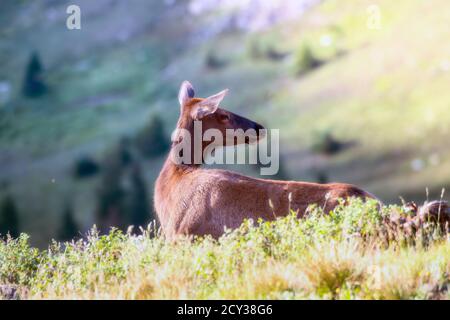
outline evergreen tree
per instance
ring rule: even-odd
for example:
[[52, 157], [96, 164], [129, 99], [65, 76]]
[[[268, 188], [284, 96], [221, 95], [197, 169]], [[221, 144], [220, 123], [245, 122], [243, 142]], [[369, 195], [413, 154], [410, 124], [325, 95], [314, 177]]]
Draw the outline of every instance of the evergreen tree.
[[321, 133], [316, 133], [316, 135], [313, 139], [313, 143], [311, 147], [313, 152], [327, 156], [332, 156], [342, 151], [346, 148], [350, 147], [353, 143], [346, 143], [342, 142], [336, 138], [329, 132], [323, 132]]
[[207, 68], [212, 69], [220, 69], [226, 66], [227, 64], [227, 62], [225, 60], [218, 57], [217, 57], [213, 51], [210, 51], [207, 55], [205, 60], [205, 64]]
[[122, 139], [117, 148], [107, 156], [102, 164], [102, 175], [98, 201], [98, 213], [97, 221], [101, 232], [106, 232], [109, 228], [113, 226], [126, 231], [127, 227], [131, 225], [135, 226], [136, 228], [140, 226], [145, 227], [150, 223], [153, 218], [153, 213], [151, 208], [147, 186], [141, 168], [141, 163], [138, 153], [128, 139]]
[[19, 221], [18, 212], [14, 200], [11, 196], [7, 196], [3, 201], [0, 210], [0, 234], [3, 236], [9, 233], [12, 237], [17, 238], [19, 235]]
[[133, 159], [129, 150], [128, 139], [122, 139], [118, 146], [111, 153], [107, 154], [102, 164], [101, 179], [98, 197], [97, 221], [100, 231], [105, 232], [112, 226], [120, 228], [125, 227], [126, 221], [125, 217], [124, 198], [126, 193], [122, 185], [122, 181], [124, 172]]
[[28, 97], [38, 97], [42, 95], [47, 91], [47, 87], [43, 80], [43, 68], [38, 54], [35, 51], [31, 56], [27, 66], [24, 80], [23, 89], [23, 94]]
[[150, 223], [151, 214], [150, 205], [149, 207], [150, 202], [148, 197], [148, 193], [144, 178], [143, 178], [140, 166], [138, 162], [135, 162], [132, 167], [131, 174], [130, 206], [130, 219], [131, 225], [136, 227], [140, 226], [145, 227]]
[[160, 155], [169, 149], [168, 139], [165, 135], [164, 130], [164, 126], [163, 122], [159, 116], [153, 115], [147, 124], [136, 137], [135, 140], [136, 147], [137, 147], [141, 154], [147, 158], [151, 158]]
[[317, 58], [315, 56], [311, 48], [306, 44], [304, 44], [296, 54], [295, 59], [295, 67], [297, 74], [301, 75], [302, 74], [306, 73], [322, 65], [323, 62]]
[[67, 241], [71, 240], [76, 237], [79, 233], [79, 229], [74, 219], [72, 210], [70, 206], [67, 206], [63, 214], [62, 219], [62, 223], [59, 231], [58, 238], [59, 240], [63, 241]]
[[73, 171], [73, 176], [77, 179], [82, 179], [91, 177], [97, 175], [100, 170], [100, 165], [92, 158], [88, 156], [84, 156], [80, 158], [75, 162], [75, 163]]
[[316, 173], [316, 179], [317, 183], [319, 183], [323, 184], [328, 183], [329, 179], [328, 176], [325, 171], [321, 170]]

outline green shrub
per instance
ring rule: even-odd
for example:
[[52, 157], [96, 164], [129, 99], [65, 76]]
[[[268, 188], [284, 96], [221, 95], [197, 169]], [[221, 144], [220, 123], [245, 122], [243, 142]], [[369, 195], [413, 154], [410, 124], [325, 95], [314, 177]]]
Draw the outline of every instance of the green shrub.
[[41, 61], [39, 56], [35, 51], [31, 56], [26, 69], [23, 86], [23, 94], [27, 97], [33, 98], [38, 97], [42, 95], [47, 92], [47, 87], [44, 81], [43, 76], [43, 69]]
[[[269, 41], [270, 40], [264, 41], [259, 40], [261, 39], [256, 38], [252, 38], [247, 45], [247, 50], [250, 58], [255, 59], [266, 59], [270, 60], [275, 61], [283, 60], [288, 54], [279, 50], [275, 48], [273, 42]], [[271, 40], [274, 41], [276, 40]]]
[[220, 69], [226, 66], [228, 64], [227, 63], [224, 58], [219, 58], [214, 52], [210, 51], [206, 56], [205, 60], [205, 64], [207, 68], [214, 70], [215, 69]]
[[6, 240], [0, 240], [0, 284], [13, 284], [29, 286], [32, 283], [36, 275], [37, 270], [46, 263], [45, 252], [41, 252], [35, 248], [31, 248], [29, 244], [29, 236], [25, 234], [21, 234], [16, 240], [8, 236]]
[[313, 51], [308, 44], [303, 44], [300, 48], [295, 54], [294, 61], [294, 71], [297, 75], [301, 75], [309, 72], [321, 66], [323, 62], [315, 56]]

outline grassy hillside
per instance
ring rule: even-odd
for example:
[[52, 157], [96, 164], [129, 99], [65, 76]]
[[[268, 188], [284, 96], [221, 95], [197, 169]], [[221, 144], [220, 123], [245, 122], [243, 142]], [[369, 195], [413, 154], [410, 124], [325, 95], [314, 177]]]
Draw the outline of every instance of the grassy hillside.
[[[6, 0], [0, 4], [0, 79], [0, 170], [1, 194], [12, 194], [17, 201], [21, 220], [21, 230], [31, 234], [33, 243], [43, 244], [56, 235], [66, 203], [73, 205], [76, 220], [83, 231], [92, 226], [97, 203], [98, 177], [82, 181], [73, 180], [71, 173], [75, 160], [85, 154], [101, 160], [122, 137], [135, 135], [156, 113], [163, 119], [167, 136], [173, 128], [178, 114], [176, 94], [180, 81], [190, 79], [200, 95], [205, 96], [227, 87], [232, 90], [224, 103], [225, 107], [263, 123], [267, 128], [280, 128], [282, 160], [289, 178], [315, 181], [319, 172], [325, 172], [328, 180], [356, 183], [388, 202], [398, 202], [398, 196], [424, 201], [427, 187], [435, 198], [450, 184], [449, 108], [450, 48], [448, 37], [449, 6], [447, 0], [413, 1], [406, 0], [392, 1], [387, 0], [365, 1], [325, 0], [312, 7], [296, 20], [283, 22], [255, 32], [227, 29], [220, 33], [208, 33], [212, 28], [211, 22], [226, 14], [221, 7], [200, 17], [188, 13], [188, 1], [133, 1], [130, 5], [115, 1], [79, 1], [83, 14], [82, 31], [70, 31], [65, 28], [67, 2], [46, 0], [29, 2]], [[25, 65], [32, 51], [39, 51], [45, 70], [44, 76], [50, 92], [39, 99], [25, 99], [21, 93]], [[353, 141], [353, 147], [332, 157], [316, 155], [311, 149], [316, 138], [327, 132], [342, 141]], [[145, 177], [150, 189], [159, 171], [163, 156], [144, 162]], [[369, 5], [377, 4], [381, 14], [380, 29], [368, 29]], [[304, 73], [300, 68], [306, 46], [320, 65]], [[248, 168], [236, 167], [241, 172], [255, 174]]]
[[400, 227], [390, 229], [385, 222], [386, 217], [393, 214], [410, 215], [395, 207], [384, 207], [380, 213], [376, 203], [363, 204], [355, 200], [350, 206], [337, 208], [331, 215], [324, 215], [319, 208], [311, 208], [306, 219], [299, 220], [295, 213], [274, 222], [246, 222], [238, 229], [228, 233], [217, 241], [209, 238], [168, 243], [150, 227], [141, 235], [124, 234], [116, 230], [102, 236], [92, 229], [86, 240], [68, 243], [53, 243], [48, 250], [40, 251], [29, 246], [27, 235], [22, 235], [19, 239], [0, 242], [0, 283], [4, 283], [3, 292], [9, 292], [7, 298], [96, 299], [384, 299], [449, 299], [450, 248], [449, 235], [430, 222], [424, 223], [413, 233]]

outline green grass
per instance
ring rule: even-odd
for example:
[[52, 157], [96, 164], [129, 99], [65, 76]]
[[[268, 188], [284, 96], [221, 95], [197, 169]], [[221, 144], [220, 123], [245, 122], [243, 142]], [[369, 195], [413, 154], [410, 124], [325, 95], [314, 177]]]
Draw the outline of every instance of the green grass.
[[29, 246], [27, 235], [0, 242], [0, 284], [14, 285], [22, 299], [54, 298], [61, 299], [301, 299], [450, 299], [448, 290], [450, 269], [450, 248], [449, 235], [432, 224], [423, 224], [415, 234], [408, 234], [400, 228], [390, 229], [383, 221], [389, 214], [402, 211], [397, 207], [385, 207], [379, 211], [375, 202], [365, 204], [355, 199], [347, 206], [339, 206], [327, 216], [318, 208], [311, 207], [306, 218], [298, 219], [294, 213], [273, 222], [245, 221], [239, 229], [228, 232], [218, 240], [199, 238], [192, 241], [181, 239], [175, 243], [168, 243], [151, 226], [140, 235], [135, 236], [115, 230], [106, 235], [99, 235], [93, 228], [85, 239], [66, 243], [53, 242], [48, 249], [40, 251]]

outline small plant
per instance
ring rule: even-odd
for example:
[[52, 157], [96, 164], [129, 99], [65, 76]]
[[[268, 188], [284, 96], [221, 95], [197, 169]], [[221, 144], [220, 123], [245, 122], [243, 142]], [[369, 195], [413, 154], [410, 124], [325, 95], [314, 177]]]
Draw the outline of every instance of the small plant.
[[35, 278], [36, 272], [41, 265], [41, 263], [45, 263], [45, 254], [35, 248], [31, 248], [29, 242], [29, 236], [22, 234], [16, 239], [9, 236], [4, 240], [0, 239], [0, 284], [8, 284], [30, 286]]

